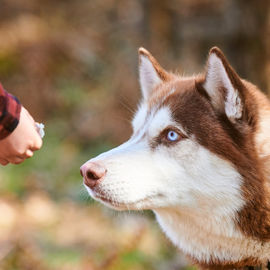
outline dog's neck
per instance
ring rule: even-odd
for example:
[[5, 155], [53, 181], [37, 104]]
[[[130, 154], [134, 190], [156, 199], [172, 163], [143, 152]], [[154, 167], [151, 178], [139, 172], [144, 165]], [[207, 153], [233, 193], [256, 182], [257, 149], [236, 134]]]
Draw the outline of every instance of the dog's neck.
[[201, 265], [207, 266], [208, 268], [227, 265], [231, 265], [233, 267], [242, 267], [246, 265], [256, 265], [262, 262], [267, 262], [270, 252], [270, 242], [262, 244], [261, 242], [250, 238], [244, 237], [235, 224], [234, 220], [225, 216], [206, 216], [196, 211], [184, 211], [176, 207], [177, 208], [163, 209], [155, 210], [156, 217], [160, 225], [165, 233], [177, 247], [178, 247], [195, 262]]
[[[257, 203], [255, 206], [253, 198], [247, 206], [255, 211], [256, 216], [250, 216], [248, 211], [246, 211], [246, 229], [250, 229], [249, 233], [245, 234], [245, 230], [241, 230], [236, 222], [239, 218], [239, 211], [235, 211], [235, 215], [220, 211], [214, 211], [217, 209], [209, 207], [209, 212], [193, 209], [183, 209], [179, 207], [166, 208], [155, 210], [157, 219], [163, 230], [173, 243], [198, 264], [215, 269], [222, 269], [226, 264], [229, 268], [226, 269], [236, 268], [243, 269], [244, 266], [265, 265], [270, 258], [270, 240], [269, 242], [270, 220], [269, 202], [270, 194], [270, 126], [269, 124], [270, 116], [269, 101], [260, 93], [254, 90], [252, 94], [260, 106], [258, 106], [258, 123], [256, 129], [254, 141], [255, 145], [254, 153], [258, 156], [259, 165], [258, 170], [261, 173], [253, 173], [257, 178], [259, 185], [258, 189], [265, 192], [258, 192], [262, 197], [255, 196]], [[256, 235], [253, 230], [261, 230], [264, 234], [264, 241], [260, 240], [259, 233]], [[209, 202], [212, 206], [217, 207], [216, 202]], [[256, 237], [248, 236], [252, 234], [251, 229]], [[229, 201], [223, 198], [224, 203]], [[252, 182], [256, 181], [251, 177]], [[247, 88], [253, 88], [252, 85]], [[254, 167], [252, 163], [250, 167]], [[253, 225], [257, 222], [257, 226]], [[245, 172], [242, 175], [244, 178]]]

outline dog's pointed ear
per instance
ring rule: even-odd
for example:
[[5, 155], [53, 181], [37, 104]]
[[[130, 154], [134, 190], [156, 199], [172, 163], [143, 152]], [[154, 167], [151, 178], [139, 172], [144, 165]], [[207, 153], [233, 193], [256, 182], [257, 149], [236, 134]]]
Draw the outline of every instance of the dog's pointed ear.
[[234, 70], [230, 65], [225, 57], [219, 48], [214, 47], [210, 50], [209, 54], [207, 66], [207, 70], [203, 86], [207, 93], [214, 108], [221, 113], [225, 113], [229, 119], [233, 122], [238, 119], [241, 119], [243, 114], [244, 98], [243, 84], [240, 78]]
[[138, 52], [139, 54], [139, 78], [143, 99], [147, 99], [156, 86], [160, 84], [161, 82], [166, 81], [169, 79], [169, 75], [160, 65], [157, 61], [147, 50], [143, 48], [139, 48]]

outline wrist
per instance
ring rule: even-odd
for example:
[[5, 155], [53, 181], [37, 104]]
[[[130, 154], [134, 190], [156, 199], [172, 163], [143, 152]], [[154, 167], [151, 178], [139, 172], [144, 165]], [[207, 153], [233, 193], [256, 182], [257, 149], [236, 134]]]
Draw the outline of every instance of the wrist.
[[0, 140], [5, 138], [9, 135], [15, 130], [18, 125], [20, 119], [21, 109], [21, 105], [18, 99], [12, 95], [6, 92], [5, 91], [5, 95], [1, 96], [0, 97], [0, 102], [1, 106], [0, 111], [1, 111], [0, 116]]

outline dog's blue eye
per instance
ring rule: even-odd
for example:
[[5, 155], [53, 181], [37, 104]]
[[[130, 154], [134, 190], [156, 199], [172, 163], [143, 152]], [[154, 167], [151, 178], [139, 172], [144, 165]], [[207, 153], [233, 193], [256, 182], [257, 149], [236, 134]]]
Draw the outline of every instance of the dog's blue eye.
[[168, 140], [173, 142], [178, 140], [179, 138], [179, 134], [176, 132], [171, 130], [171, 132], [170, 130], [167, 134], [167, 138]]

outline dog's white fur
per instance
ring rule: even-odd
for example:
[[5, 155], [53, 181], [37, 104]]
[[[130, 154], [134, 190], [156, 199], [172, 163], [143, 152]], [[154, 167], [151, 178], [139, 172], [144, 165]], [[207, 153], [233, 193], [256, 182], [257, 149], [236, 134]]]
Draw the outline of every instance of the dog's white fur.
[[[133, 120], [133, 135], [126, 143], [89, 161], [102, 163], [107, 169], [106, 177], [94, 191], [85, 186], [91, 196], [108, 206], [120, 210], [128, 209], [132, 210], [153, 209], [160, 225], [172, 242], [190, 256], [206, 263], [217, 259], [221, 261], [239, 261], [246, 257], [255, 255], [263, 261], [267, 259], [267, 249], [270, 255], [270, 242], [263, 247], [259, 241], [244, 236], [236, 226], [234, 221], [237, 213], [245, 203], [241, 193], [242, 178], [236, 168], [228, 161], [218, 156], [199, 144], [195, 136], [190, 136], [171, 147], [160, 145], [153, 150], [150, 145], [156, 136], [165, 128], [169, 126], [176, 126], [183, 134], [187, 134], [184, 128], [174, 121], [171, 110], [168, 106], [149, 106], [148, 100], [161, 81], [151, 61], [141, 54], [139, 74], [143, 99]], [[209, 57], [205, 88], [217, 107], [223, 107], [228, 117], [232, 121], [241, 117], [242, 113], [242, 105], [238, 92], [230, 82], [221, 60], [214, 54]], [[228, 89], [225, 104], [222, 105], [221, 97], [217, 90], [221, 83]], [[177, 89], [171, 88], [167, 95], [174, 93]], [[110, 200], [104, 200], [104, 196]]]
[[[132, 210], [153, 209], [161, 226], [173, 243], [190, 255], [202, 259], [206, 262], [210, 260], [210, 254], [219, 252], [216, 245], [220, 245], [220, 237], [242, 240], [241, 233], [236, 230], [233, 221], [235, 213], [243, 204], [240, 191], [241, 177], [231, 164], [213, 154], [205, 148], [199, 145], [194, 138], [182, 141], [176, 146], [169, 149], [165, 146], [160, 146], [153, 153], [149, 147], [149, 142], [164, 128], [169, 125], [177, 125], [179, 129], [183, 128], [172, 121], [169, 109], [165, 108], [149, 114], [149, 118], [145, 121], [145, 109], [142, 105], [134, 119], [134, 129], [138, 134], [122, 145], [91, 160], [91, 162], [101, 162], [108, 170], [107, 177], [99, 184], [99, 189], [112, 200], [113, 204], [104, 203], [119, 210], [128, 209]], [[217, 241], [206, 249], [199, 247], [197, 241], [198, 237], [202, 241], [201, 246], [208, 238], [208, 234], [216, 234]], [[221, 254], [217, 254], [218, 258], [222, 257], [235, 256], [233, 252], [229, 251], [231, 254], [223, 254], [221, 250]], [[99, 199], [92, 190], [86, 187], [92, 197]], [[193, 239], [197, 240], [194, 244]]]

